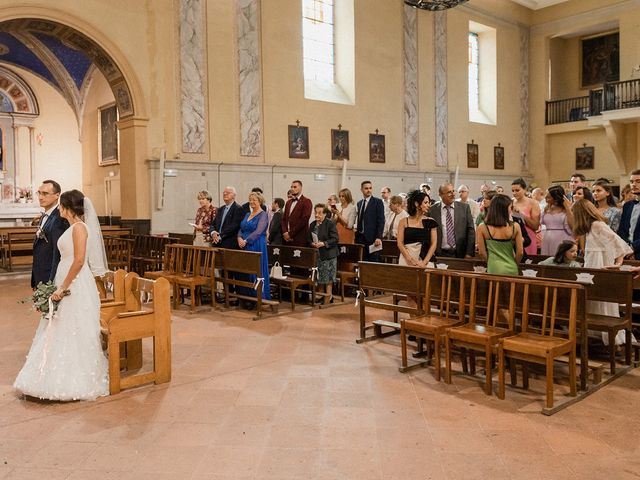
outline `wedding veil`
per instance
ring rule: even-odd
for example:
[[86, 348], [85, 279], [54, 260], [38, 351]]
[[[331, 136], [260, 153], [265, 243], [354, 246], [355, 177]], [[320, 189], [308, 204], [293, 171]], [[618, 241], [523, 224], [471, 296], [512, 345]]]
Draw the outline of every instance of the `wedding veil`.
[[84, 198], [84, 221], [89, 232], [87, 243], [87, 256], [89, 267], [94, 277], [103, 276], [108, 270], [108, 263], [99, 221], [96, 212], [90, 199], [86, 195]]

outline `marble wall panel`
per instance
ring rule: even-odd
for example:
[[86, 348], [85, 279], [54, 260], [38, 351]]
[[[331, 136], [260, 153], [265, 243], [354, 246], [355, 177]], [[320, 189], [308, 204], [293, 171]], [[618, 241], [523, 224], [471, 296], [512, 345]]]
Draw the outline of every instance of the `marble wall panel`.
[[417, 165], [418, 161], [418, 128], [419, 124], [418, 117], [418, 70], [417, 23], [417, 12], [415, 8], [404, 5], [404, 121], [404, 163], [407, 165]]

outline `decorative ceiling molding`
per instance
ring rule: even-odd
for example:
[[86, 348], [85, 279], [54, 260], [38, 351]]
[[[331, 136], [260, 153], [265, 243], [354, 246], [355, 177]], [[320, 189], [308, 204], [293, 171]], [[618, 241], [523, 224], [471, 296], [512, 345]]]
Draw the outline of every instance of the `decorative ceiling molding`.
[[537, 10], [558, 4], [567, 2], [569, 0], [511, 0], [514, 2], [533, 10]]

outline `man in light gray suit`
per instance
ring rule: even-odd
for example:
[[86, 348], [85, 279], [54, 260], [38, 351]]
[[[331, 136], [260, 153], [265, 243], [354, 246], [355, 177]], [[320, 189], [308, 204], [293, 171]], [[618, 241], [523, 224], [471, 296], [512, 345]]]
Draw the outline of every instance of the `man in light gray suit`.
[[472, 258], [475, 254], [475, 230], [470, 208], [468, 204], [460, 202], [455, 202], [455, 190], [452, 184], [447, 183], [439, 187], [440, 202], [436, 202], [431, 208], [430, 215], [438, 224], [436, 256], [464, 258]]

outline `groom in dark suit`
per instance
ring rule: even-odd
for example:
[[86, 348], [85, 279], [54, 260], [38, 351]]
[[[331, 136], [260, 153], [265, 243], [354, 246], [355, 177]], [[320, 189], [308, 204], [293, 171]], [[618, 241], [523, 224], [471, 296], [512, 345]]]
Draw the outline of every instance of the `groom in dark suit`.
[[369, 249], [372, 244], [378, 247], [382, 245], [382, 241], [385, 221], [384, 212], [384, 205], [381, 199], [372, 196], [373, 189], [371, 181], [366, 180], [361, 183], [361, 191], [364, 197], [357, 204], [357, 215], [355, 243], [364, 245], [363, 261], [379, 262], [380, 256], [380, 250], [370, 253]]
[[40, 206], [45, 210], [40, 219], [33, 246], [33, 259], [31, 285], [34, 289], [40, 282], [44, 283], [54, 279], [60, 259], [60, 253], [57, 247], [57, 242], [60, 237], [69, 226], [68, 222], [60, 216], [58, 205], [61, 189], [60, 185], [52, 180], [45, 180], [39, 188], [37, 193]]

